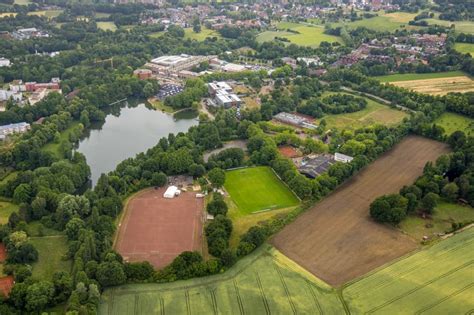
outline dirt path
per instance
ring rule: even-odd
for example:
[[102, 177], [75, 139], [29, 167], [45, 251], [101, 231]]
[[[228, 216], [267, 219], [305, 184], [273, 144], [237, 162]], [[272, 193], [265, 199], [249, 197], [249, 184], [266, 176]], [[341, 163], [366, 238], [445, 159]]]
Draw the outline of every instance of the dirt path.
[[417, 248], [415, 241], [393, 228], [375, 223], [369, 216], [369, 205], [376, 197], [386, 194], [397, 193], [402, 186], [413, 183], [417, 177], [421, 175], [426, 162], [435, 160], [439, 155], [449, 152], [446, 144], [415, 136], [409, 136], [334, 192], [287, 226], [272, 239], [271, 243], [286, 255], [329, 284], [339, 286]]

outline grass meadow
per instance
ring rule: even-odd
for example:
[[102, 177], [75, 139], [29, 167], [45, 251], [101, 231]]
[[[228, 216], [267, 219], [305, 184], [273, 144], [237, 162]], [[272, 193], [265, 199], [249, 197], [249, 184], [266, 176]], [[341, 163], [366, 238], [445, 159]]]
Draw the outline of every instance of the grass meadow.
[[393, 13], [388, 13], [386, 14], [382, 13], [377, 16], [372, 18], [345, 22], [341, 22], [333, 24], [334, 27], [339, 26], [345, 26], [350, 29], [361, 27], [365, 27], [369, 29], [378, 31], [387, 32], [393, 32], [398, 29], [413, 29], [413, 26], [408, 25], [408, 22], [414, 18], [417, 14], [402, 12], [395, 12]]
[[192, 28], [186, 28], [185, 31], [185, 38], [199, 41], [203, 41], [208, 37], [215, 37], [219, 38], [222, 36], [217, 32], [213, 30], [205, 28], [207, 27], [202, 27], [202, 28], [201, 32], [197, 33], [194, 32]]
[[399, 124], [408, 114], [404, 112], [379, 103], [365, 97], [367, 101], [367, 107], [363, 110], [351, 113], [335, 114], [327, 115], [316, 121], [318, 125], [323, 118], [326, 122], [328, 128], [349, 129], [354, 130], [363, 127], [375, 124], [392, 125]]
[[425, 21], [430, 25], [438, 25], [442, 26], [449, 27], [454, 24], [455, 26], [455, 31], [461, 33], [465, 33], [474, 34], [474, 21], [454, 21], [440, 20], [435, 18], [429, 18], [431, 19], [426, 19], [422, 20]]
[[454, 48], [456, 50], [459, 52], [464, 53], [469, 53], [473, 58], [474, 56], [474, 44], [470, 43], [455, 43]]
[[64, 10], [41, 10], [43, 11], [38, 11], [28, 12], [28, 15], [44, 16], [50, 19], [54, 18], [60, 15], [63, 11]]
[[278, 209], [292, 207], [298, 205], [299, 201], [295, 194], [276, 176], [271, 168], [267, 167], [255, 167], [233, 170], [226, 172], [226, 180], [224, 186], [231, 198], [242, 214], [249, 214], [261, 211]]
[[66, 255], [68, 249], [66, 236], [62, 235], [57, 235], [53, 236], [31, 237], [30, 240], [39, 253], [39, 260], [33, 264], [32, 275], [33, 278], [41, 280], [50, 280], [55, 272], [60, 271], [64, 271], [71, 272], [72, 262], [69, 260], [63, 260], [63, 255]]
[[10, 216], [13, 212], [17, 212], [19, 208], [19, 206], [10, 202], [6, 201], [0, 201], [0, 225], [7, 224]]
[[[306, 25], [295, 23], [286, 22], [282, 22], [277, 25], [278, 31], [268, 31], [260, 33], [257, 37], [257, 42], [273, 41], [276, 37], [280, 37], [287, 38], [291, 43], [302, 46], [306, 46], [317, 47], [324, 41], [332, 43], [333, 42], [338, 42], [342, 43], [342, 39], [336, 36], [324, 34], [324, 28], [320, 26], [316, 26]], [[298, 33], [289, 32], [288, 29], [289, 29]]]
[[67, 129], [60, 133], [59, 141], [57, 142], [53, 142], [55, 141], [46, 144], [42, 149], [42, 150], [46, 152], [50, 152], [56, 157], [60, 159], [64, 157], [62, 152], [61, 151], [61, 147], [63, 143], [69, 141], [69, 137], [70, 135], [79, 124], [78, 122], [73, 122]]
[[445, 135], [451, 135], [454, 131], [460, 130], [464, 132], [468, 135], [474, 135], [474, 119], [461, 115], [453, 113], [446, 112], [436, 119], [435, 123], [445, 129]]
[[312, 275], [272, 247], [265, 244], [224, 273], [212, 276], [163, 284], [132, 284], [106, 289], [101, 298], [98, 314], [227, 314], [231, 310], [235, 314], [395, 314], [467, 314], [472, 308], [473, 285], [472, 280], [472, 265], [474, 258], [474, 229], [470, 229], [404, 257], [338, 289], [334, 289]]
[[117, 29], [117, 27], [114, 22], [108, 21], [104, 22], [96, 22], [98, 28], [104, 31], [116, 31]]

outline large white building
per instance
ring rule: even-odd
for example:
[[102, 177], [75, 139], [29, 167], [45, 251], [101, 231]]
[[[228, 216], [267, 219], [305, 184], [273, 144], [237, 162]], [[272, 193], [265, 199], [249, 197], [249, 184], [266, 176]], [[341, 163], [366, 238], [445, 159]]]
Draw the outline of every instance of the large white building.
[[219, 82], [213, 82], [208, 84], [208, 89], [209, 93], [213, 98], [209, 104], [213, 106], [229, 108], [232, 107], [238, 107], [241, 105], [242, 101], [237, 95], [233, 93], [232, 87], [226, 82], [221, 81]]
[[0, 57], [0, 67], [9, 67], [11, 64], [10, 60], [3, 57]]
[[0, 101], [6, 101], [10, 99], [14, 99], [12, 100], [16, 102], [21, 102], [23, 98], [23, 94], [18, 92], [5, 90], [0, 90]]
[[179, 72], [185, 70], [189, 70], [203, 62], [216, 57], [214, 56], [195, 56], [184, 54], [179, 55], [167, 55], [152, 59], [149, 63], [145, 64], [145, 67], [149, 69], [158, 74], [179, 76], [178, 75]]

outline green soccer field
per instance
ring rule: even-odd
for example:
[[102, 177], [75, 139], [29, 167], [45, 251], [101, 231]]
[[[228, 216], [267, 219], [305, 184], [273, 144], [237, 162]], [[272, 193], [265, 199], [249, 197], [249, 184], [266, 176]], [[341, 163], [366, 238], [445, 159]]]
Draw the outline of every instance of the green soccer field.
[[226, 181], [224, 186], [232, 199], [242, 213], [247, 214], [260, 211], [291, 207], [300, 204], [296, 195], [283, 184], [269, 167], [255, 167], [253, 168], [247, 168], [229, 171], [226, 174]]

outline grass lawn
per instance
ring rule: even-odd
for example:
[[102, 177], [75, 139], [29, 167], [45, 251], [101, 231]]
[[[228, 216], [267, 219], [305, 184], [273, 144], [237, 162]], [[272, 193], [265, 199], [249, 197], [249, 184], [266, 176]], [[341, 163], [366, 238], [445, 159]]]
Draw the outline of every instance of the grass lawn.
[[260, 105], [255, 98], [255, 96], [252, 97], [250, 96], [246, 97], [243, 97], [243, 100], [245, 104], [245, 108], [250, 109], [256, 109], [260, 108]]
[[316, 124], [319, 124], [323, 118], [327, 124], [327, 128], [350, 129], [356, 129], [374, 124], [395, 125], [401, 122], [408, 114], [402, 111], [394, 109], [386, 105], [383, 105], [370, 99], [366, 98], [367, 102], [367, 107], [360, 111], [350, 113], [327, 115], [317, 120]]
[[28, 12], [28, 15], [31, 15], [44, 16], [50, 19], [58, 16], [64, 11], [62, 10], [41, 10], [43, 11], [38, 11]]
[[96, 22], [98, 28], [105, 31], [116, 31], [117, 29], [117, 27], [114, 22]]
[[21, 5], [27, 5], [32, 3], [31, 1], [27, 0], [14, 0], [14, 4]]
[[185, 31], [185, 38], [199, 41], [203, 41], [208, 37], [215, 37], [219, 38], [221, 37], [219, 33], [213, 30], [202, 27], [202, 28], [201, 32], [197, 33], [194, 32], [192, 28], [186, 28]]
[[345, 26], [350, 29], [361, 27], [365, 27], [369, 29], [384, 32], [393, 32], [398, 29], [410, 29], [417, 28], [409, 25], [408, 26], [408, 22], [414, 18], [417, 14], [406, 13], [402, 12], [394, 12], [396, 13], [382, 14], [372, 18], [353, 21], [341, 22], [332, 24], [333, 27], [340, 26]]
[[466, 73], [459, 71], [452, 71], [448, 72], [425, 73], [417, 73], [395, 74], [387, 75], [383, 76], [379, 76], [375, 77], [377, 79], [382, 82], [396, 82], [403, 81], [420, 80], [433, 79], [451, 77], [465, 76]]
[[149, 98], [148, 101], [152, 107], [156, 109], [156, 110], [160, 110], [169, 113], [173, 113], [177, 111], [173, 108], [169, 106], [167, 106], [161, 101], [155, 98]]
[[400, 228], [405, 232], [410, 235], [418, 241], [422, 241], [423, 236], [427, 236], [436, 239], [438, 233], [444, 233], [451, 229], [451, 224], [454, 223], [469, 222], [474, 221], [474, 208], [446, 202], [440, 202], [436, 208], [431, 219], [424, 219], [418, 216], [410, 216], [400, 223]]
[[163, 31], [159, 32], [155, 32], [147, 34], [152, 38], [157, 38], [161, 37], [166, 33]]
[[61, 258], [65, 255], [68, 249], [66, 236], [60, 235], [56, 236], [34, 237], [30, 238], [31, 242], [39, 252], [39, 258], [37, 262], [32, 265], [32, 274], [33, 278], [43, 280], [51, 280], [54, 273], [58, 271], [64, 271], [71, 272], [72, 263], [70, 260], [66, 261]]
[[9, 216], [14, 212], [17, 212], [19, 208], [19, 206], [15, 204], [5, 201], [0, 201], [0, 225], [2, 225], [8, 223]]
[[462, 53], [469, 53], [473, 58], [474, 56], [474, 44], [468, 43], [455, 43], [454, 49]]
[[108, 13], [96, 12], [95, 14], [95, 18], [109, 18], [110, 16], [110, 14]]
[[458, 114], [445, 112], [438, 118], [435, 121], [436, 124], [442, 126], [445, 130], [445, 134], [449, 135], [458, 130], [464, 131], [468, 135], [474, 135], [474, 119]]
[[226, 273], [213, 276], [163, 284], [148, 284], [128, 285], [107, 289], [102, 296], [98, 314], [111, 314], [122, 315], [134, 313], [134, 308], [137, 314], [264, 314], [317, 314], [319, 309], [321, 314], [343, 314], [344, 310], [339, 300], [335, 290], [320, 281], [269, 245], [264, 245], [255, 252], [241, 260]]
[[54, 236], [60, 236], [62, 232], [52, 229], [48, 228], [42, 225], [40, 221], [32, 221], [26, 226], [26, 230], [27, 234], [31, 237]]
[[229, 171], [226, 174], [226, 180], [224, 186], [232, 199], [235, 203], [242, 214], [249, 214], [254, 212], [292, 207], [298, 205], [299, 201], [293, 192], [281, 182], [270, 167], [253, 167]]
[[46, 144], [42, 149], [42, 150], [53, 153], [57, 158], [61, 159], [63, 158], [63, 154], [61, 152], [60, 148], [62, 143], [66, 141], [69, 141], [69, 136], [73, 131], [79, 124], [79, 122], [73, 122], [67, 129], [60, 133], [60, 137], [59, 142], [51, 142]]

